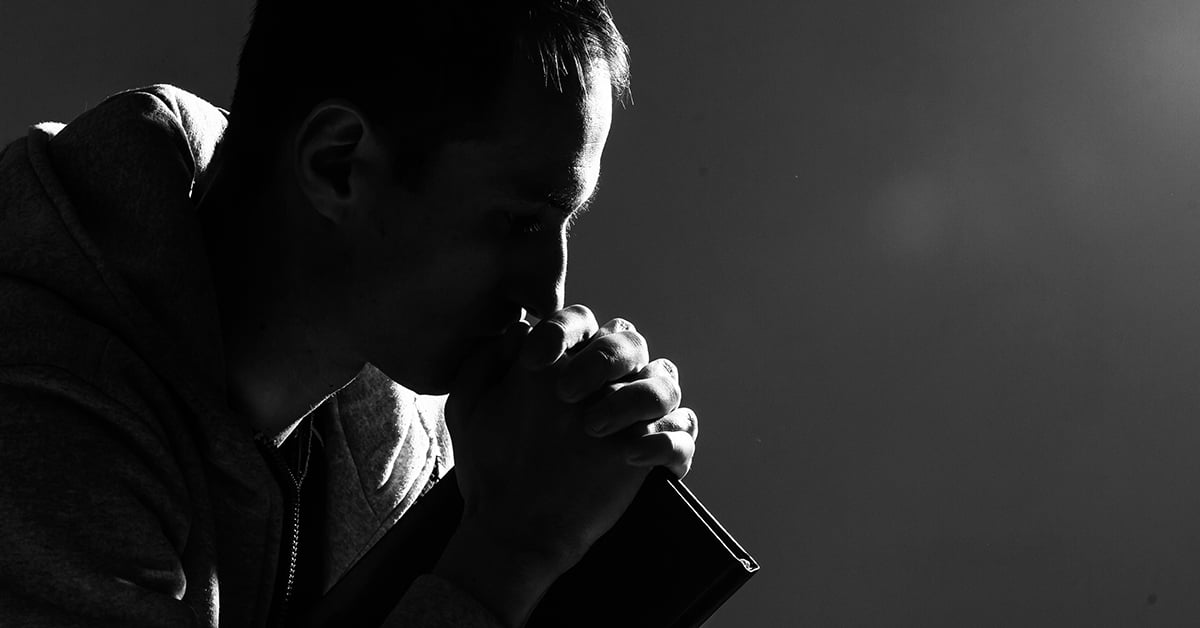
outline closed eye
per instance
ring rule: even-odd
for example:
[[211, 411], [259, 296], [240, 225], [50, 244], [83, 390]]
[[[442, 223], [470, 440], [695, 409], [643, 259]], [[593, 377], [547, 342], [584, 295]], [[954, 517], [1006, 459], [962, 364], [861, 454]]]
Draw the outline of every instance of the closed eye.
[[510, 212], [505, 212], [505, 216], [511, 232], [526, 234], [538, 233], [542, 227], [541, 216], [537, 214], [518, 214]]

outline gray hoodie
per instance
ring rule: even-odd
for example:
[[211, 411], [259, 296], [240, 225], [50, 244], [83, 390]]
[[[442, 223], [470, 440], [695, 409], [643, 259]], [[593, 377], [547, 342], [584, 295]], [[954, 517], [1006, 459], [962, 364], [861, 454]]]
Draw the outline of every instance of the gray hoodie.
[[[285, 497], [247, 422], [229, 411], [215, 298], [195, 208], [225, 123], [225, 112], [176, 87], [156, 86], [115, 95], [67, 125], [41, 124], [0, 152], [0, 549], [0, 626], [264, 626], [278, 610], [278, 563], [284, 556]], [[314, 425], [326, 447], [328, 515], [323, 529], [300, 533], [325, 536], [326, 556], [321, 581], [327, 589], [454, 462], [438, 399], [417, 397], [370, 367], [314, 414]], [[475, 601], [445, 581], [426, 575], [410, 588], [393, 620], [412, 626], [494, 626], [496, 621]]]

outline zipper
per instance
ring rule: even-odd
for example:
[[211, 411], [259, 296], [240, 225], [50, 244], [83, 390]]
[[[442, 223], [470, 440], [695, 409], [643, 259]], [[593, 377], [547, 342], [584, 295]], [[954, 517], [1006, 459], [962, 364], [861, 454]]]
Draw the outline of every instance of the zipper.
[[286, 497], [286, 519], [282, 528], [285, 537], [280, 547], [287, 552], [286, 560], [287, 572], [277, 583], [276, 592], [268, 620], [268, 626], [281, 628], [285, 625], [296, 579], [297, 564], [299, 553], [301, 489], [307, 467], [307, 455], [298, 477], [290, 468], [279, 449], [264, 438], [255, 438], [264, 455], [272, 465], [281, 484], [285, 484], [288, 491]]

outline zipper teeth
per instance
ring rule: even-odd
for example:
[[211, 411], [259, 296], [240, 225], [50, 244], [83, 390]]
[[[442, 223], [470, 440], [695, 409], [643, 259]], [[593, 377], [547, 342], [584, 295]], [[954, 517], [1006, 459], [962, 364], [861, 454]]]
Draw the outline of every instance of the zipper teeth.
[[279, 624], [283, 625], [294, 589], [298, 556], [298, 546], [300, 527], [300, 488], [297, 482], [294, 497], [292, 511], [292, 530], [289, 557], [289, 565], [285, 588], [280, 606], [279, 617]]
[[299, 546], [301, 479], [296, 477], [277, 448], [263, 440], [263, 448], [269, 451], [267, 458], [291, 481], [291, 507], [289, 512], [292, 523], [289, 546], [288, 571], [280, 601], [274, 613], [275, 617], [272, 624], [276, 626], [284, 626], [295, 582]]

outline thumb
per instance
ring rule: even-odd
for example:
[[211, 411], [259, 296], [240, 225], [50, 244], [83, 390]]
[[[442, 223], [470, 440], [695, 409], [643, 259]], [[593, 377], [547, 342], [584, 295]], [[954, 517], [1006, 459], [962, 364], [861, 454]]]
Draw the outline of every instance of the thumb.
[[530, 327], [526, 321], [517, 321], [509, 326], [502, 335], [488, 340], [466, 358], [460, 366], [455, 379], [450, 386], [445, 408], [446, 419], [452, 430], [457, 426], [458, 422], [470, 416], [481, 397], [505, 375], [514, 361], [526, 335], [529, 333]]

